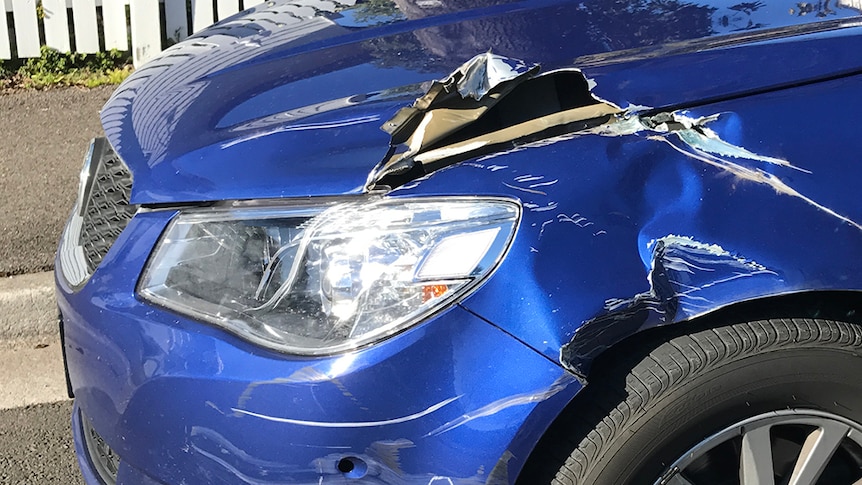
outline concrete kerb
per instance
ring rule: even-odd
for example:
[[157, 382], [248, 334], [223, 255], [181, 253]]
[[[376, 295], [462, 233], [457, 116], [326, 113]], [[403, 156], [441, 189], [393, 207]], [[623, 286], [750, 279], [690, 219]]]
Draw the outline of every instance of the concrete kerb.
[[58, 330], [58, 312], [54, 292], [54, 276], [53, 272], [40, 273], [0, 278], [0, 341], [26, 339], [57, 334]]

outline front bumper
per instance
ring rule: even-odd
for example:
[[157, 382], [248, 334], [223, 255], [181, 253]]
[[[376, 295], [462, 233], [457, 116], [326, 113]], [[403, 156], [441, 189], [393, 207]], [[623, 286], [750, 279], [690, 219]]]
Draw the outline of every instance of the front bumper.
[[[148, 256], [173, 212], [140, 212], [131, 222], [85, 286], [75, 291], [64, 283], [59, 262], [57, 299], [63, 316], [68, 367], [77, 403], [97, 432], [121, 459], [116, 483], [388, 483], [508, 483], [513, 481], [537, 439], [581, 386], [560, 367], [493, 326], [456, 306], [389, 340], [355, 352], [313, 359], [280, 355], [256, 347], [204, 323], [192, 321], [144, 303], [135, 297], [134, 288]], [[75, 428], [77, 446], [86, 480], [98, 484], [82, 444], [79, 422]]]

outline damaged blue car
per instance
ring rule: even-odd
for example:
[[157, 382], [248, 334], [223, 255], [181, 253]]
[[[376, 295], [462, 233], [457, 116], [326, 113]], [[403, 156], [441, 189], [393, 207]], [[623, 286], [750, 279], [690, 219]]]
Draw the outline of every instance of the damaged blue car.
[[79, 465], [88, 484], [668, 484], [862, 484], [862, 137], [855, 117], [862, 109], [862, 4], [855, 0], [824, 2], [708, 0], [464, 0], [278, 0], [257, 4], [172, 46], [138, 70], [117, 89], [100, 114], [105, 136], [91, 142], [77, 200], [57, 252], [56, 273], [63, 345], [74, 409], [72, 420]]

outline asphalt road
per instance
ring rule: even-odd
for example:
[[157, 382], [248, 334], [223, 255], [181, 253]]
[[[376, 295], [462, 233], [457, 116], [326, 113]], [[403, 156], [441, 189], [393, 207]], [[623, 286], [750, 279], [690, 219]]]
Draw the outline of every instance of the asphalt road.
[[114, 88], [103, 87], [90, 90], [75, 88], [56, 89], [45, 91], [22, 91], [0, 95], [0, 133], [4, 142], [0, 144], [0, 219], [0, 277], [50, 270], [53, 266], [53, 257], [61, 231], [76, 196], [78, 179], [84, 156], [89, 140], [101, 134], [98, 113]]
[[76, 485], [84, 483], [77, 466], [70, 430], [71, 401], [57, 402], [0, 410], [0, 483], [22, 485]]
[[[4, 143], [0, 144], [0, 208], [0, 277], [50, 270], [60, 233], [76, 196], [79, 172], [89, 140], [101, 133], [98, 112], [112, 91], [113, 86], [91, 90], [73, 88], [0, 94], [0, 131]], [[83, 484], [73, 449], [70, 425], [71, 401], [65, 399], [58, 343], [9, 347], [9, 342], [0, 342], [0, 458], [0, 484]]]

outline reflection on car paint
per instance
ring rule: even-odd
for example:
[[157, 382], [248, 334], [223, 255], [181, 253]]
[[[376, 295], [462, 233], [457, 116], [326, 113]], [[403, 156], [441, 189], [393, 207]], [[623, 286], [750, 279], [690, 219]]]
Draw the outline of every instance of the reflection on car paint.
[[[293, 123], [302, 119], [345, 108], [358, 105], [398, 100], [410, 100], [424, 93], [423, 83], [415, 83], [396, 88], [388, 89], [370, 93], [356, 94], [346, 97], [335, 99], [293, 109], [251, 120], [231, 126], [229, 131], [242, 132], [257, 130], [264, 130], [266, 134], [272, 134], [282, 132], [277, 129], [288, 123]], [[244, 139], [260, 138], [256, 132], [246, 136]], [[233, 145], [226, 143], [221, 147], [228, 147]], [[379, 115], [374, 117], [374, 121], [379, 121]]]
[[340, 120], [335, 122], [315, 123], [286, 125], [280, 124], [274, 128], [263, 131], [257, 131], [249, 135], [242, 136], [221, 144], [222, 149], [229, 148], [242, 143], [279, 133], [295, 131], [318, 130], [341, 128], [349, 126], [375, 122], [379, 121], [380, 117], [375, 115]]

